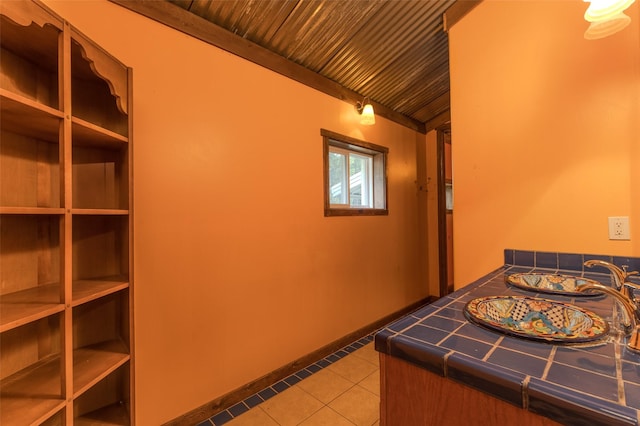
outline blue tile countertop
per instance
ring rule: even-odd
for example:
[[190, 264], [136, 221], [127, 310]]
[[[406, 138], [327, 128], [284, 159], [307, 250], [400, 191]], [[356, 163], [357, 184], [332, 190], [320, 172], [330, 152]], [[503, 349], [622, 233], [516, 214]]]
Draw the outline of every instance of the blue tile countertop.
[[375, 335], [375, 346], [378, 351], [404, 360], [432, 372], [457, 381], [508, 402], [567, 425], [638, 425], [640, 421], [640, 355], [627, 349], [624, 341], [620, 342], [610, 335], [602, 341], [573, 345], [565, 345], [531, 341], [492, 331], [469, 322], [464, 318], [463, 309], [468, 301], [480, 297], [499, 295], [527, 295], [571, 303], [594, 312], [610, 322], [612, 317], [613, 300], [610, 296], [588, 297], [569, 297], [529, 292], [505, 284], [505, 276], [518, 272], [553, 272], [590, 278], [610, 286], [612, 279], [605, 268], [584, 268], [583, 262], [590, 259], [601, 259], [619, 265], [629, 265], [629, 270], [640, 270], [640, 258], [631, 258], [591, 255], [505, 250], [505, 265], [471, 284], [390, 324]]

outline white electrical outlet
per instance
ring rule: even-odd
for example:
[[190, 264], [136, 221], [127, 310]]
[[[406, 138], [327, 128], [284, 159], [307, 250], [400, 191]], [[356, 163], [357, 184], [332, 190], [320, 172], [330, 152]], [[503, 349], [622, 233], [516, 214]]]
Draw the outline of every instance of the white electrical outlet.
[[608, 217], [609, 229], [609, 240], [630, 240], [629, 217], [625, 216], [618, 217]]

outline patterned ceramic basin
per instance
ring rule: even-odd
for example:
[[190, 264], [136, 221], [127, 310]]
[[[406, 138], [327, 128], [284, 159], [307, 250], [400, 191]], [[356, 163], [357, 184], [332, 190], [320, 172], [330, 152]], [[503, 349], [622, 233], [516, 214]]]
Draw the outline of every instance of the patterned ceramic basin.
[[529, 339], [560, 343], [575, 343], [593, 341], [605, 337], [610, 329], [607, 322], [595, 313], [589, 311], [573, 305], [541, 298], [522, 296], [492, 296], [473, 299], [465, 305], [464, 314], [468, 320], [481, 326], [510, 335]]
[[576, 291], [576, 287], [583, 284], [601, 284], [601, 283], [590, 279], [559, 274], [537, 273], [516, 273], [504, 277], [507, 283], [525, 290], [533, 291], [542, 293], [566, 295], [584, 297], [601, 296], [602, 292], [580, 292]]

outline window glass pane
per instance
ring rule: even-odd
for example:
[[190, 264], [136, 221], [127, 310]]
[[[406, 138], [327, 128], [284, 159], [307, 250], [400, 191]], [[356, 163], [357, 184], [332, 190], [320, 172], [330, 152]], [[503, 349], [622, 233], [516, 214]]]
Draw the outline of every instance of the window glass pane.
[[347, 174], [346, 163], [346, 155], [336, 152], [329, 152], [329, 166], [330, 204], [347, 204], [347, 182], [346, 178]]
[[371, 179], [370, 175], [371, 167], [371, 158], [367, 156], [351, 153], [349, 157], [350, 197], [350, 205], [357, 207], [372, 207], [372, 189], [370, 186]]

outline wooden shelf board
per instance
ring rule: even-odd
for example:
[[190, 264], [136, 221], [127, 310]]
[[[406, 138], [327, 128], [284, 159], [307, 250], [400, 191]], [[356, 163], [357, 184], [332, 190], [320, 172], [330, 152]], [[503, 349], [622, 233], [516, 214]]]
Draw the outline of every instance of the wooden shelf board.
[[74, 386], [74, 399], [79, 396], [92, 386], [107, 376], [130, 359], [127, 346], [120, 340], [113, 340], [80, 348], [74, 350], [73, 354]]
[[72, 136], [74, 145], [120, 148], [129, 142], [127, 137], [89, 122], [77, 117], [72, 117]]
[[36, 215], [60, 215], [64, 214], [64, 208], [35, 207], [0, 206], [0, 214], [13, 214]]
[[74, 419], [74, 425], [79, 426], [126, 426], [130, 425], [130, 419], [129, 414], [125, 406], [121, 404], [114, 404], [86, 414], [81, 417]]
[[43, 285], [20, 291], [0, 296], [0, 332], [4, 332], [28, 323], [64, 311], [64, 306], [60, 300], [60, 285], [54, 284]]
[[23, 426], [26, 424], [40, 424], [65, 406], [65, 401], [62, 399], [46, 399], [26, 397], [20, 398], [2, 395], [2, 409], [0, 412], [0, 423], [4, 426]]
[[4, 89], [0, 88], [0, 109], [1, 125], [2, 129], [11, 132], [17, 133], [53, 143], [57, 143], [59, 138], [59, 130], [61, 121], [64, 114], [60, 111]]
[[44, 359], [27, 368], [16, 373], [2, 380], [0, 387], [0, 395], [2, 402], [2, 408], [0, 412], [0, 424], [5, 425], [11, 425], [38, 424], [58, 411], [66, 404], [61, 394], [60, 373], [60, 356], [52, 356]]
[[98, 278], [94, 279], [76, 280], [73, 283], [73, 300], [72, 305], [75, 306], [97, 299], [124, 289], [129, 287], [128, 277], [124, 276], [114, 276], [112, 277]]
[[77, 215], [120, 215], [125, 216], [129, 214], [129, 210], [123, 209], [78, 209], [76, 208], [71, 210], [72, 214]]

